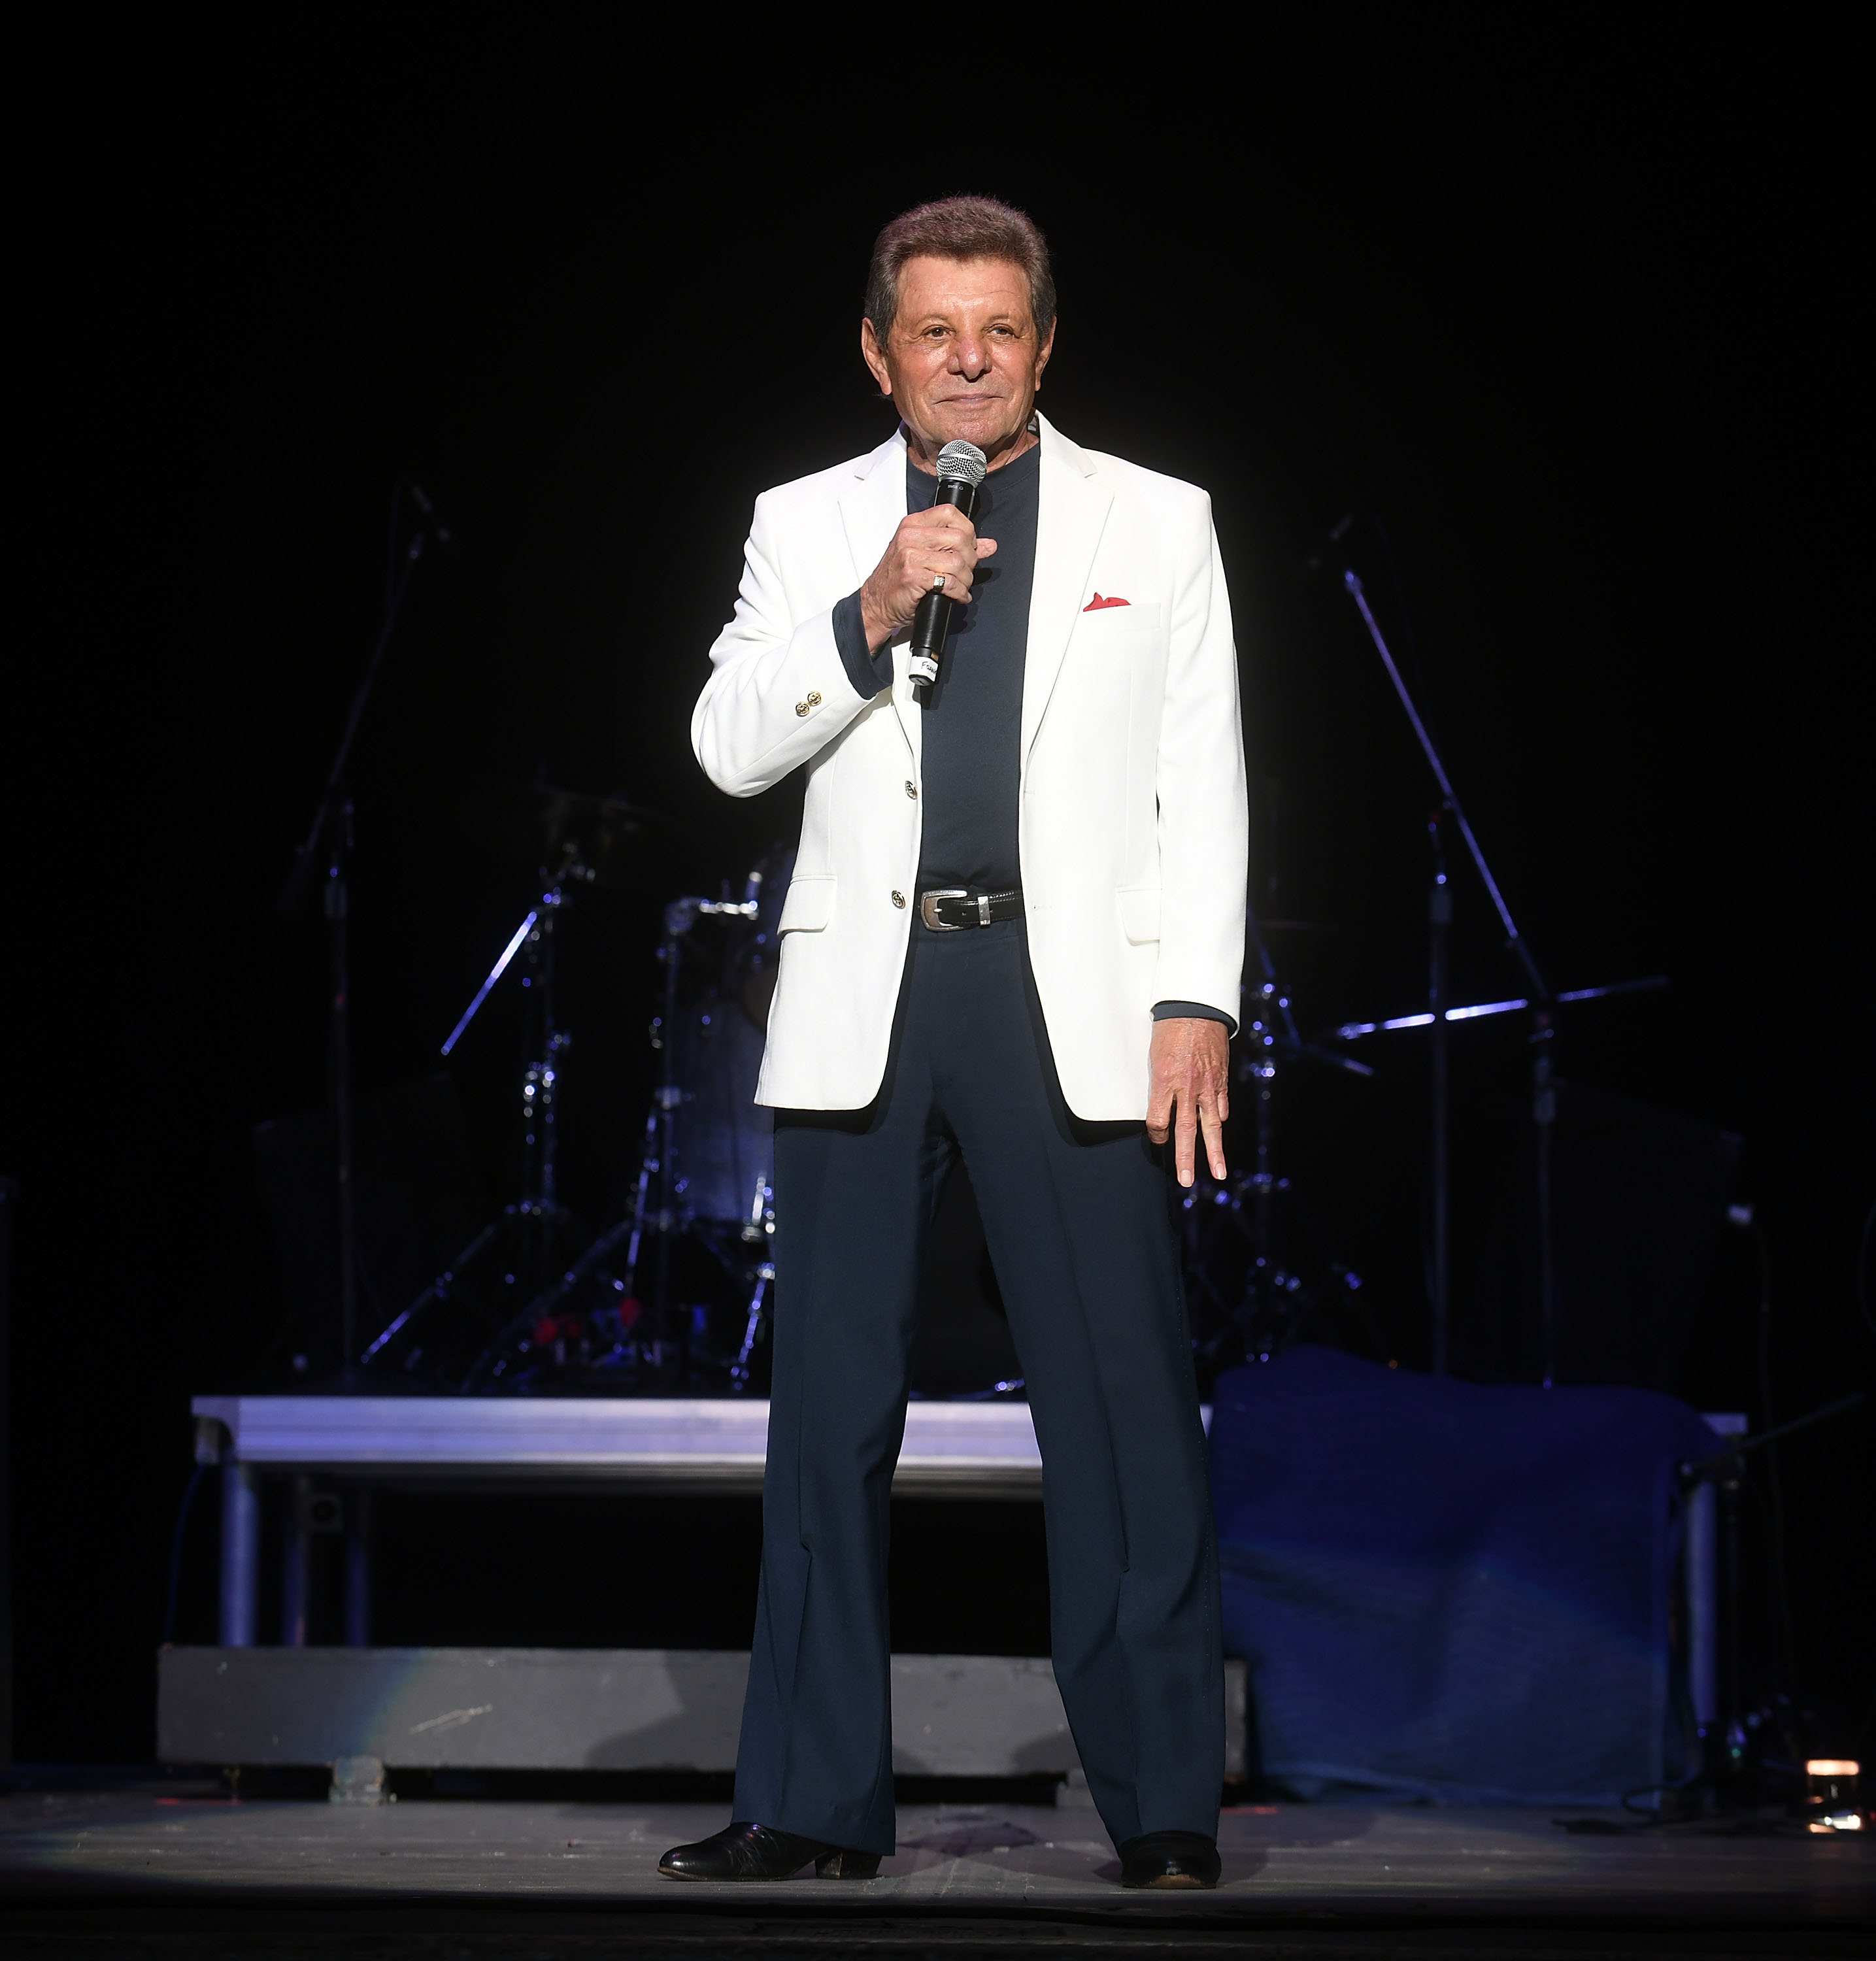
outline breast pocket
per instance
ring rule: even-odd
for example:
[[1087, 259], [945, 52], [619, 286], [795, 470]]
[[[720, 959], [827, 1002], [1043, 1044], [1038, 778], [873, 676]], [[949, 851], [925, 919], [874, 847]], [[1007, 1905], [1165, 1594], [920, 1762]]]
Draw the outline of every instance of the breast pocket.
[[1131, 604], [1105, 605], [1091, 611], [1084, 610], [1077, 619], [1070, 645], [1095, 649], [1118, 646], [1158, 636], [1162, 608], [1156, 603]]
[[1129, 681], [1137, 671], [1153, 665], [1161, 634], [1161, 608], [1153, 603], [1106, 607], [1079, 617], [1070, 644], [1069, 662], [1091, 681]]

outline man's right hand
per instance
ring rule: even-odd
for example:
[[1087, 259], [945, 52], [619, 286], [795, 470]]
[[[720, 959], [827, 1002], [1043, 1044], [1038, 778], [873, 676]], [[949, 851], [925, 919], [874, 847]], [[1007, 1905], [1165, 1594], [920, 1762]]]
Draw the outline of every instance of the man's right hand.
[[977, 538], [972, 521], [953, 505], [940, 504], [927, 511], [910, 513], [901, 521], [891, 545], [861, 588], [862, 615], [869, 652], [876, 655], [896, 634], [911, 626], [918, 602], [932, 589], [934, 576], [944, 576], [943, 595], [961, 604], [968, 603], [975, 566], [997, 550], [994, 540]]

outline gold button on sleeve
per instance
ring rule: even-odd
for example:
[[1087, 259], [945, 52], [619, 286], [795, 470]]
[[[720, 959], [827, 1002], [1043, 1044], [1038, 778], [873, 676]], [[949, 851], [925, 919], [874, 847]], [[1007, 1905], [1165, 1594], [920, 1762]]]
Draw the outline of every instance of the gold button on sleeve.
[[794, 711], [798, 717], [805, 717], [809, 712], [809, 703], [804, 700], [796, 703]]
[[907, 904], [906, 898], [901, 892], [895, 890], [891, 893], [892, 902], [896, 908], [904, 910]]
[[904, 783], [904, 787], [905, 793], [909, 799], [917, 799], [917, 791], [914, 783], [908, 780]]
[[806, 705], [811, 708], [818, 706], [822, 704], [823, 697], [818, 691], [811, 690], [806, 697]]

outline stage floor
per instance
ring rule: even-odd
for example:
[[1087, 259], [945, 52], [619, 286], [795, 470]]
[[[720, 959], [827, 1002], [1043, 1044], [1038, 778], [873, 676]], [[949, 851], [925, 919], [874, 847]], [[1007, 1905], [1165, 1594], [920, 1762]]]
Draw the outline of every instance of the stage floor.
[[1311, 1953], [1830, 1953], [1858, 1952], [1876, 1909], [1876, 1846], [1847, 1837], [1807, 1838], [1709, 1827], [1603, 1835], [1565, 1832], [1546, 1811], [1286, 1806], [1228, 1812], [1221, 1824], [1225, 1883], [1217, 1892], [1137, 1895], [1116, 1886], [1115, 1856], [1091, 1811], [992, 1805], [902, 1806], [899, 1852], [870, 1883], [798, 1880], [761, 1887], [678, 1884], [658, 1877], [654, 1863], [665, 1848], [719, 1828], [720, 1806], [426, 1800], [360, 1809], [309, 1801], [230, 1801], [148, 1790], [19, 1794], [0, 1804], [0, 1946], [8, 1953], [276, 1956], [338, 1950], [350, 1955], [823, 1953], [1105, 1952]]

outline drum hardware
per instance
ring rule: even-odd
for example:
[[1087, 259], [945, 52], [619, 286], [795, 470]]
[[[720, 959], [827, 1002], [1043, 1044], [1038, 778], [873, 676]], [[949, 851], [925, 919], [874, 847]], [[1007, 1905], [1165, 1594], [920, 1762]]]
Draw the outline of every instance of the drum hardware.
[[[396, 1340], [415, 1329], [416, 1323], [433, 1308], [462, 1298], [465, 1278], [480, 1267], [487, 1253], [516, 1230], [520, 1207], [509, 1206], [472, 1239], [429, 1287], [378, 1334], [359, 1360], [361, 1369], [378, 1363]], [[424, 1361], [424, 1350], [413, 1346], [404, 1352], [403, 1365], [407, 1372], [415, 1373]]]
[[[522, 1346], [539, 1345], [534, 1331], [557, 1322], [583, 1284], [597, 1277], [617, 1297], [611, 1310], [618, 1325], [611, 1350], [592, 1358], [598, 1368], [624, 1359], [625, 1345], [644, 1311], [636, 1294], [637, 1271], [647, 1223], [646, 1201], [652, 1178], [659, 1174], [659, 1131], [668, 1112], [681, 1101], [681, 1091], [662, 1085], [654, 1098], [631, 1212], [627, 1218], [598, 1236], [555, 1284], [544, 1290], [515, 1315], [479, 1356], [471, 1372], [471, 1381], [499, 1379], [512, 1351]], [[731, 1385], [739, 1392], [746, 1389], [751, 1377], [751, 1360], [759, 1339], [767, 1288], [775, 1271], [765, 1255], [758, 1267], [739, 1350], [730, 1367]], [[758, 1177], [749, 1220], [738, 1236], [744, 1242], [762, 1245], [774, 1230], [773, 1191], [764, 1175]], [[615, 1277], [605, 1270], [621, 1245], [626, 1248], [621, 1274]], [[662, 1209], [649, 1223], [656, 1232], [669, 1230]], [[668, 1310], [669, 1303], [653, 1300], [654, 1314]]]
[[752, 1359], [763, 1331], [767, 1289], [775, 1278], [775, 1268], [772, 1262], [764, 1260], [755, 1270], [755, 1285], [749, 1302], [742, 1341], [730, 1372], [732, 1387], [737, 1392], [746, 1392], [752, 1382]]
[[[1219, 1324], [1209, 1338], [1195, 1344], [1201, 1374], [1214, 1373], [1238, 1360], [1267, 1360], [1297, 1340], [1318, 1312], [1339, 1304], [1374, 1328], [1360, 1276], [1335, 1258], [1290, 1178], [1276, 1169], [1276, 1110], [1280, 1070], [1304, 1058], [1366, 1078], [1374, 1070], [1303, 1038], [1255, 913], [1247, 910], [1248, 939], [1261, 978], [1246, 991], [1235, 1076], [1252, 1089], [1255, 1137], [1252, 1165], [1215, 1185], [1205, 1176], [1179, 1199], [1188, 1280], [1217, 1315]], [[1291, 1215], [1326, 1251], [1322, 1278], [1310, 1283], [1291, 1264]], [[1214, 1279], [1220, 1227], [1228, 1224], [1250, 1255], [1240, 1283]]]
[[466, 1245], [447, 1270], [373, 1338], [359, 1359], [359, 1368], [388, 1366], [395, 1344], [407, 1372], [423, 1363], [423, 1350], [410, 1344], [421, 1321], [440, 1303], [462, 1302], [468, 1281], [487, 1267], [490, 1254], [500, 1247], [512, 1257], [500, 1285], [525, 1287], [528, 1307], [506, 1318], [502, 1333], [474, 1358], [463, 1387], [505, 1370], [496, 1351], [514, 1328], [534, 1329], [560, 1314], [576, 1286], [596, 1271], [599, 1260], [584, 1253], [573, 1269], [557, 1274], [560, 1252], [577, 1225], [559, 1200], [557, 1104], [560, 1067], [573, 1043], [556, 1013], [557, 929], [561, 914], [579, 892], [602, 884], [617, 887], [643, 882], [640, 866], [656, 831], [675, 830], [672, 821], [616, 799], [592, 799], [545, 785], [483, 785], [477, 793], [485, 833], [513, 850], [538, 849], [543, 888], [442, 1047], [444, 1057], [454, 1053], [501, 978], [520, 955], [531, 1028], [519, 1087], [522, 1149], [522, 1196]]
[[[726, 1199], [710, 1151], [726, 1111], [751, 1114], [760, 1037], [743, 1015], [737, 980], [747, 961], [733, 936], [700, 1006], [685, 1006], [686, 948], [700, 920], [719, 920], [732, 929], [757, 926], [766, 896], [778, 911], [783, 885], [769, 882], [765, 861], [748, 875], [742, 898], [684, 895], [665, 905], [658, 958], [663, 969], [662, 1001], [649, 1033], [659, 1063], [627, 1216], [595, 1237], [570, 1264], [546, 1265], [522, 1306], [509, 1313], [469, 1364], [458, 1386], [470, 1389], [531, 1386], [576, 1367], [583, 1381], [677, 1393], [726, 1382], [732, 1393], [753, 1387], [774, 1270], [768, 1251], [774, 1220], [766, 1134], [760, 1140], [761, 1169], [736, 1177], [735, 1199]], [[424, 1311], [461, 1292], [463, 1270], [538, 1218], [563, 1239], [572, 1223], [556, 1203], [553, 1102], [558, 1058], [569, 1044], [554, 1016], [554, 929], [557, 914], [575, 891], [596, 882], [582, 860], [571, 859], [519, 926], [449, 1040], [453, 1049], [509, 965], [525, 952], [541, 1038], [524, 1072], [522, 1108], [529, 1197], [483, 1232], [446, 1274], [371, 1346], [373, 1360]], [[710, 1306], [677, 1299], [672, 1260], [679, 1245], [691, 1246], [738, 1291], [740, 1338], [732, 1356], [722, 1357], [712, 1347]], [[712, 1087], [696, 1029], [721, 1031], [733, 1047], [713, 1056], [735, 1080]], [[538, 1256], [515, 1264], [525, 1271], [544, 1267]], [[699, 1176], [686, 1178], [687, 1151]]]
[[[576, 1223], [558, 1200], [557, 1101], [560, 1062], [573, 1044], [556, 1017], [557, 925], [571, 894], [593, 882], [589, 868], [570, 855], [518, 927], [444, 1044], [441, 1053], [451, 1055], [518, 953], [522, 955], [533, 1022], [532, 1055], [523, 1063], [519, 1099], [522, 1141], [522, 1197], [474, 1238], [423, 1293], [379, 1332], [359, 1358], [361, 1369], [381, 1362], [393, 1342], [413, 1333], [418, 1322], [435, 1306], [461, 1297], [464, 1279], [499, 1243], [513, 1248], [513, 1267], [504, 1274], [503, 1285], [525, 1283], [536, 1301], [547, 1293], [558, 1248]], [[404, 1366], [413, 1370], [422, 1360], [422, 1350], [413, 1348], [405, 1352]], [[482, 1365], [487, 1350], [471, 1368], [471, 1381]]]
[[[558, 1202], [557, 1102], [560, 1063], [573, 1042], [555, 1015], [556, 929], [561, 911], [580, 891], [596, 886], [641, 890], [652, 877], [652, 844], [672, 838], [681, 829], [676, 821], [617, 797], [595, 798], [548, 784], [500, 781], [479, 785], [467, 809], [472, 826], [499, 850], [541, 866], [546, 889], [520, 923], [442, 1046], [442, 1056], [450, 1056], [518, 953], [525, 953], [524, 989], [528, 989], [538, 1033], [533, 1057], [524, 1064], [521, 1087], [523, 1197], [492, 1230], [512, 1232], [520, 1240], [516, 1270], [534, 1275], [532, 1298], [471, 1366], [471, 1380], [495, 1365], [494, 1354], [509, 1330], [550, 1319], [617, 1243], [610, 1236], [554, 1280], [557, 1248], [573, 1221]], [[368, 1360], [422, 1307], [447, 1296], [433, 1290], [373, 1344]], [[457, 1267], [469, 1264], [468, 1248]]]
[[[648, 1229], [656, 1240], [648, 1312], [655, 1327], [667, 1325], [672, 1315], [672, 1260], [675, 1242], [686, 1233], [700, 1243], [732, 1277], [739, 1267], [750, 1290], [740, 1344], [729, 1367], [729, 1385], [734, 1392], [746, 1392], [753, 1379], [753, 1359], [766, 1325], [767, 1296], [775, 1273], [767, 1247], [774, 1230], [774, 1197], [767, 1162], [755, 1172], [748, 1211], [739, 1210], [736, 1245], [748, 1249], [739, 1258], [728, 1242], [725, 1219], [698, 1214], [686, 1203], [691, 1181], [680, 1172], [684, 1107], [700, 1090], [680, 1083], [681, 983], [688, 939], [700, 917], [744, 921], [754, 926], [761, 917], [766, 873], [760, 863], [748, 872], [741, 900], [686, 895], [668, 903], [663, 911], [664, 936], [656, 952], [665, 978], [663, 1007], [649, 1031], [661, 1076], [649, 1108], [632, 1215], [611, 1237], [627, 1244], [623, 1285], [634, 1303]], [[730, 989], [723, 986], [706, 998], [726, 1009]], [[713, 1013], [708, 1006], [697, 1011], [702, 1027], [713, 1025]], [[753, 1073], [740, 1092], [753, 1109]], [[694, 1376], [697, 1357], [686, 1354], [687, 1373]], [[656, 1210], [649, 1207], [656, 1181]]]
[[522, 1140], [522, 1198], [510, 1212], [524, 1242], [517, 1262], [519, 1270], [534, 1273], [542, 1285], [553, 1267], [557, 1231], [569, 1221], [557, 1195], [558, 1138], [557, 1107], [560, 1061], [573, 1046], [571, 1035], [560, 1025], [556, 1014], [557, 925], [571, 894], [594, 881], [591, 869], [570, 855], [522, 923], [442, 1048], [445, 1057], [452, 1052], [518, 952], [521, 954], [534, 1026], [533, 1054], [523, 1065], [520, 1088], [520, 1114]]
[[[750, 1382], [751, 1360], [761, 1332], [767, 1290], [775, 1277], [775, 1267], [766, 1255], [755, 1269], [754, 1290], [750, 1297], [742, 1342], [730, 1370], [732, 1385], [739, 1391], [746, 1390]], [[765, 1173], [757, 1174], [748, 1219], [740, 1230], [740, 1239], [751, 1246], [765, 1246], [775, 1232], [774, 1193]]]

